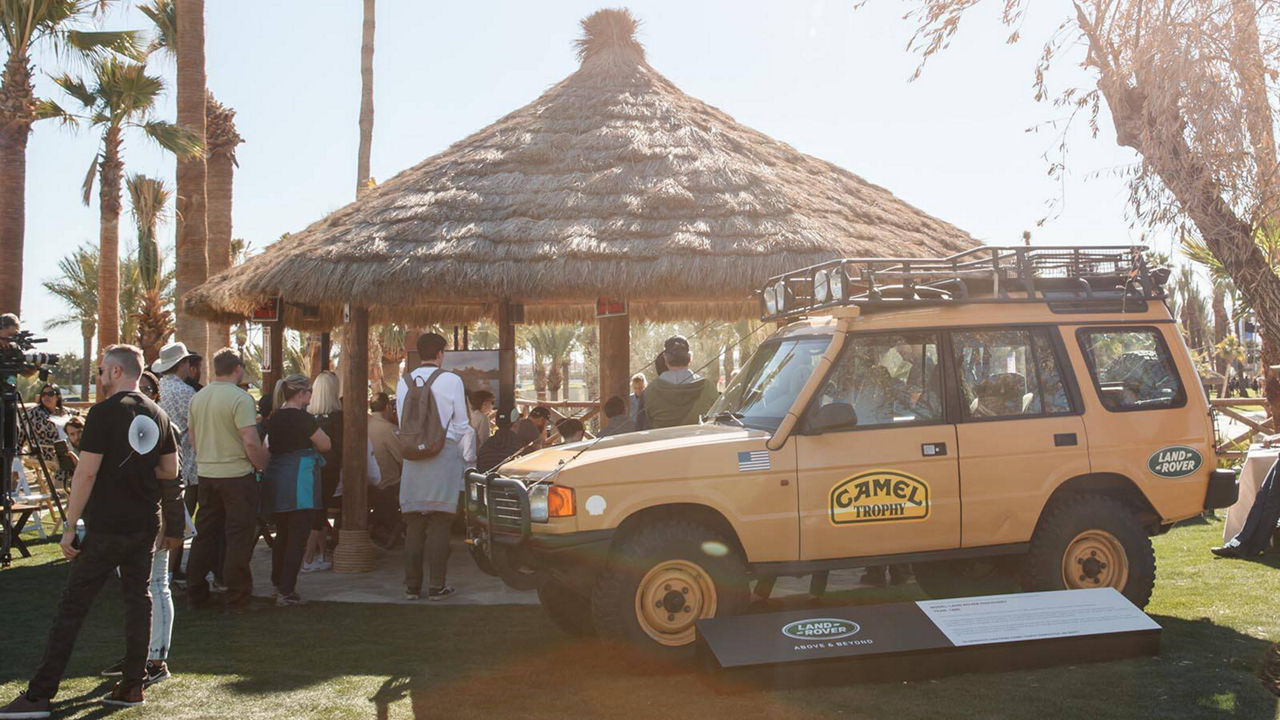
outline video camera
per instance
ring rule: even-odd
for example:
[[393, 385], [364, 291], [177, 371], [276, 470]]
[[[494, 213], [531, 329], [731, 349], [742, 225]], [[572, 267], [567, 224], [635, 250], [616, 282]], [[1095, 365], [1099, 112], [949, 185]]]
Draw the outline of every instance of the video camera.
[[48, 374], [48, 366], [55, 365], [59, 362], [60, 354], [33, 352], [36, 344], [47, 342], [47, 338], [39, 338], [29, 331], [22, 331], [8, 339], [7, 344], [0, 337], [0, 376], [7, 377], [36, 371], [40, 373], [42, 379], [46, 379]]

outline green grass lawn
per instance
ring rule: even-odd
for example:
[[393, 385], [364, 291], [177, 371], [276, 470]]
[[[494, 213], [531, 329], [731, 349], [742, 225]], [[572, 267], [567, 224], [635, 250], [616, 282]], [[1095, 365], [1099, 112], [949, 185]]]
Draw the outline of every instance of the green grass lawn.
[[[430, 718], [689, 718], [693, 720], [785, 718], [1277, 718], [1278, 699], [1262, 686], [1257, 673], [1269, 643], [1280, 639], [1280, 558], [1272, 555], [1263, 563], [1214, 560], [1206, 549], [1222, 540], [1220, 522], [1183, 526], [1155, 540], [1159, 567], [1155, 596], [1148, 610], [1164, 628], [1162, 654], [1153, 658], [987, 675], [963, 675], [939, 680], [717, 695], [691, 670], [679, 666], [662, 673], [638, 669], [625, 651], [568, 639], [551, 626], [536, 607], [385, 606], [323, 603], [232, 617], [179, 610], [170, 662], [176, 677], [151, 689], [146, 707], [117, 712], [119, 718]], [[20, 690], [37, 663], [66, 568], [53, 545], [43, 545], [34, 557], [0, 573], [0, 693], [6, 701]], [[59, 699], [63, 717], [105, 717], [108, 713], [95, 702], [110, 686], [95, 674], [122, 654], [119, 596], [109, 584], [85, 625]], [[831, 601], [860, 603], [919, 598], [913, 586], [877, 592], [861, 591], [835, 596]]]

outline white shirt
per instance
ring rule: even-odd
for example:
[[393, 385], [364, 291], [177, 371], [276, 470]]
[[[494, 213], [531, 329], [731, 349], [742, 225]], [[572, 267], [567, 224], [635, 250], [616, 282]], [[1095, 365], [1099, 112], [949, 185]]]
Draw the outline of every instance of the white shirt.
[[[446, 430], [446, 439], [455, 441], [463, 451], [464, 460], [469, 462], [475, 459], [474, 451], [475, 445], [474, 438], [475, 432], [470, 424], [464, 384], [461, 378], [457, 374], [445, 371], [432, 385], [431, 391], [441, 418], [442, 425]], [[412, 371], [411, 378], [424, 384], [438, 369], [434, 364], [417, 368]], [[407, 396], [408, 386], [402, 376], [397, 383], [396, 400], [398, 411], [402, 411]]]

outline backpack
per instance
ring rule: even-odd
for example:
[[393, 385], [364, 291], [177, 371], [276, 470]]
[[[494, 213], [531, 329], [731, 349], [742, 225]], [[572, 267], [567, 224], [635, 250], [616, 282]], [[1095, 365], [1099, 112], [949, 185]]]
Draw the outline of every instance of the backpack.
[[446, 438], [446, 429], [442, 424], [436, 401], [431, 388], [436, 379], [446, 372], [439, 368], [421, 385], [407, 370], [403, 377], [407, 387], [404, 407], [400, 409], [399, 428], [396, 434], [402, 457], [406, 460], [423, 460], [432, 458], [442, 451]]

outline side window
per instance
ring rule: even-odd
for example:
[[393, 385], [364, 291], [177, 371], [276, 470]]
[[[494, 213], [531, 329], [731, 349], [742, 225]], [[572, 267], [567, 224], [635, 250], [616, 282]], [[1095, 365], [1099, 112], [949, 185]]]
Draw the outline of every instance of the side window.
[[1186, 403], [1186, 393], [1174, 367], [1168, 347], [1155, 328], [1115, 328], [1111, 329], [1083, 329], [1078, 331], [1078, 337], [1101, 402], [1109, 411], [1144, 410], [1180, 407]]
[[933, 333], [899, 334], [853, 335], [824, 384], [813, 407], [815, 411], [829, 405], [848, 404], [855, 414], [857, 427], [940, 422], [943, 416], [942, 378], [937, 335]]
[[1038, 329], [957, 331], [952, 334], [957, 373], [960, 383], [962, 411], [965, 419], [1006, 418], [1064, 414], [1072, 411], [1052, 344], [1046, 330]]

